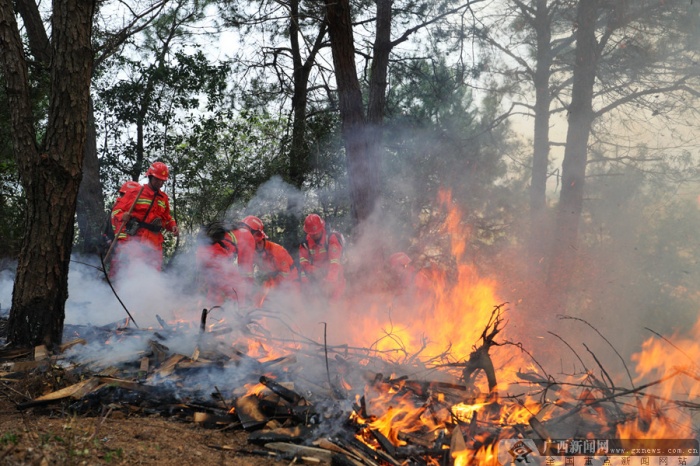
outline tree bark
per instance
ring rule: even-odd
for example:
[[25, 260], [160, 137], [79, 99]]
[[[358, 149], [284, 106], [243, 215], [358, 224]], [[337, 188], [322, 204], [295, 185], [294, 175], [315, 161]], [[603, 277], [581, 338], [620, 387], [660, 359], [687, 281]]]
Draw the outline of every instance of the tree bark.
[[27, 199], [27, 213], [25, 235], [19, 256], [8, 329], [8, 342], [14, 346], [31, 346], [44, 344], [51, 348], [61, 342], [66, 301], [68, 294], [68, 272], [73, 239], [76, 201], [81, 179], [93, 54], [91, 48], [92, 19], [94, 3], [82, 0], [55, 0], [53, 4], [52, 25], [52, 59], [48, 122], [44, 142], [39, 146], [33, 122], [29, 75], [19, 32], [10, 0], [0, 0], [0, 53], [11, 109], [13, 143], [22, 185]]
[[[293, 65], [292, 126], [291, 146], [289, 153], [289, 166], [287, 174], [291, 184], [301, 191], [307, 174], [310, 170], [310, 149], [307, 137], [307, 124], [308, 90], [309, 77], [317, 55], [323, 45], [327, 30], [326, 22], [321, 23], [315, 41], [305, 61], [303, 58], [299, 38], [300, 33], [299, 0], [290, 0], [290, 13], [289, 34]], [[287, 211], [283, 218], [284, 226], [284, 234], [281, 242], [288, 250], [295, 251], [299, 243], [297, 228], [302, 207], [297, 199], [289, 196]]]
[[17, 0], [15, 4], [18, 12], [21, 16], [26, 29], [30, 50], [33, 57], [40, 63], [48, 68], [51, 60], [51, 45], [37, 4], [32, 0]]
[[90, 98], [87, 122], [87, 134], [85, 145], [82, 178], [78, 194], [76, 213], [79, 235], [77, 249], [84, 254], [99, 254], [98, 247], [105, 221], [105, 203], [102, 185], [100, 181], [99, 160], [97, 154], [96, 132], [93, 106]]
[[362, 95], [355, 65], [355, 54], [349, 0], [326, 0], [326, 11], [339, 99], [340, 112], [342, 123], [342, 133], [345, 147], [353, 220], [357, 226], [369, 218], [378, 203], [379, 195], [379, 165], [370, 146], [370, 137], [367, 130], [367, 123], [364, 113]]
[[289, 170], [288, 174], [291, 184], [298, 189], [302, 188], [306, 175], [309, 171], [309, 147], [306, 134], [307, 128], [306, 122], [308, 99], [308, 82], [310, 73], [326, 32], [326, 23], [319, 25], [319, 31], [313, 47], [306, 61], [303, 60], [299, 40], [299, 0], [290, 0], [290, 17], [289, 32], [293, 66], [293, 84], [292, 107], [293, 114], [291, 146], [289, 157]]
[[594, 114], [592, 109], [593, 89], [599, 54], [595, 31], [601, 0], [581, 0], [578, 7], [575, 60], [572, 89], [572, 98], [569, 110], [569, 118], [564, 159], [562, 167], [562, 187], [556, 217], [553, 245], [548, 276], [548, 287], [557, 295], [563, 295], [570, 284], [576, 257], [579, 222], [582, 210], [588, 150], [587, 146]]
[[392, 14], [392, 8], [393, 0], [376, 0], [377, 11], [375, 40], [373, 46], [373, 57], [371, 65], [368, 106], [368, 113], [367, 117], [369, 124], [375, 127], [380, 127], [383, 123], [386, 105], [386, 94], [389, 58], [392, 49], [391, 38]]
[[546, 234], [549, 230], [548, 218], [546, 210], [546, 188], [550, 146], [549, 135], [551, 95], [549, 88], [552, 61], [551, 40], [551, 20], [547, 0], [537, 0], [534, 19], [534, 27], [537, 39], [536, 60], [536, 66], [533, 83], [535, 88], [533, 158], [530, 191], [530, 223], [529, 262], [537, 276], [543, 278], [541, 274], [544, 270], [540, 264], [544, 264], [543, 258], [546, 254], [547, 245]]
[[[104, 217], [104, 196], [100, 182], [99, 161], [97, 156], [96, 135], [92, 102], [90, 102], [88, 120], [88, 129], [83, 170], [83, 178], [78, 196], [77, 213], [77, 220], [79, 231], [79, 238], [77, 248], [83, 254], [96, 253], [102, 224]], [[19, 0], [15, 3], [18, 12], [21, 16], [26, 28], [31, 53], [33, 57], [44, 69], [48, 70], [51, 64], [51, 45], [37, 5], [33, 0]]]

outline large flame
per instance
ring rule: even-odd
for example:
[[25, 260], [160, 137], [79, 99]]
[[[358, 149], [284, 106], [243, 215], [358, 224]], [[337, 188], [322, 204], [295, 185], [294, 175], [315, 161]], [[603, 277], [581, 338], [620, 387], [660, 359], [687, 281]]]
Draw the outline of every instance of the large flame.
[[631, 356], [636, 365], [635, 369], [637, 376], [633, 382], [638, 386], [645, 386], [644, 397], [638, 397], [635, 408], [638, 415], [634, 422], [629, 422], [620, 426], [618, 434], [624, 438], [688, 438], [693, 437], [692, 419], [688, 411], [681, 408], [686, 401], [696, 399], [700, 391], [700, 367], [696, 361], [700, 361], [700, 321], [687, 333], [677, 333], [668, 337], [652, 336], [643, 343], [640, 351]]
[[[566, 383], [551, 391], [547, 399], [540, 396], [526, 396], [506, 401], [491, 398], [486, 394], [451, 405], [446, 417], [425, 416], [426, 405], [416, 405], [412, 396], [398, 397], [390, 390], [366, 395], [367, 405], [376, 411], [376, 416], [365, 420], [367, 428], [380, 432], [396, 446], [404, 445], [399, 432], [452, 432], [476, 419], [503, 426], [531, 426], [540, 436], [547, 434], [546, 424], [549, 420], [569, 428], [566, 419], [575, 416], [576, 422], [590, 426], [590, 431], [576, 433], [592, 438], [652, 439], [693, 437], [692, 419], [680, 401], [696, 397], [700, 388], [700, 367], [694, 362], [700, 360], [700, 321], [690, 336], [673, 336], [673, 344], [663, 338], [650, 338], [633, 358], [638, 376], [629, 392], [619, 395], [619, 391], [613, 394], [593, 372], [564, 376]], [[370, 344], [385, 357], [407, 357], [419, 354], [422, 361], [467, 361], [483, 340], [487, 329], [493, 328], [493, 307], [503, 302], [498, 293], [499, 283], [494, 278], [481, 276], [475, 266], [465, 259], [470, 232], [460, 213], [445, 192], [441, 197], [441, 205], [447, 210], [439, 232], [450, 240], [449, 252], [456, 263], [456, 279], [438, 270], [430, 273], [435, 300], [429, 307], [398, 307], [393, 303], [380, 303], [362, 319], [355, 342]], [[508, 388], [519, 369], [539, 373], [519, 352], [500, 347], [488, 354], [497, 369], [500, 391]], [[452, 451], [454, 465], [496, 463], [496, 439], [490, 438], [482, 446]], [[517, 430], [504, 428], [497, 437], [501, 439], [518, 436]], [[501, 341], [508, 340], [505, 329], [499, 336]], [[536, 384], [532, 393], [540, 394]]]
[[[449, 272], [440, 267], [426, 267], [421, 270], [429, 279], [432, 293], [430, 300], [413, 299], [409, 302], [398, 300], [393, 296], [383, 296], [371, 303], [369, 311], [355, 314], [359, 321], [346, 329], [351, 335], [344, 335], [353, 343], [376, 349], [384, 357], [398, 360], [419, 355], [422, 361], [466, 361], [481, 341], [482, 332], [489, 326], [494, 308], [505, 301], [498, 295], [499, 284], [495, 278], [481, 276], [474, 264], [467, 260], [466, 251], [471, 235], [470, 227], [463, 219], [463, 214], [452, 200], [449, 191], [440, 194], [439, 203], [445, 214], [433, 216], [443, 220], [432, 228], [439, 240], [449, 245], [438, 253], [441, 257], [450, 256], [448, 262], [454, 265]], [[503, 349], [499, 354], [491, 355], [499, 372], [499, 383], [514, 380], [513, 371], [528, 365], [519, 352]], [[507, 340], [507, 328], [500, 336]]]
[[[516, 346], [501, 346], [487, 354], [498, 374], [498, 390], [464, 390], [463, 399], [445, 401], [446, 396], [437, 390], [418, 396], [397, 383], [376, 381], [365, 387], [361, 412], [353, 413], [353, 419], [360, 430], [357, 437], [373, 448], [380, 448], [375, 437], [380, 434], [396, 447], [407, 445], [406, 434], [432, 441], [458, 431], [464, 426], [490, 425], [504, 428], [477, 443], [478, 432], [461, 445], [451, 446], [453, 465], [497, 464], [497, 439], [514, 438], [530, 427], [541, 438], [547, 438], [546, 422], [558, 420], [565, 429], [580, 423], [591, 427], [582, 434], [594, 438], [613, 436], [624, 439], [693, 438], [692, 420], [680, 401], [698, 397], [700, 375], [700, 320], [689, 335], [675, 335], [669, 338], [653, 337], [644, 342], [641, 351], [633, 356], [637, 377], [623, 399], [590, 371], [564, 376], [559, 384], [545, 377], [547, 388], [543, 393], [541, 384], [533, 383], [531, 396], [498, 397], [496, 393], [504, 392], [518, 379], [516, 371], [539, 372]], [[400, 300], [390, 293], [371, 297], [374, 301], [365, 307], [352, 302], [352, 324], [343, 329], [347, 344], [375, 350], [386, 361], [420, 363], [425, 366], [468, 362], [494, 325], [494, 309], [505, 301], [499, 296], [499, 283], [494, 277], [484, 277], [467, 257], [471, 231], [448, 192], [440, 195], [440, 205], [444, 210], [440, 226], [435, 224], [433, 231], [449, 246], [439, 252], [450, 257], [450, 271], [437, 267], [425, 271], [430, 280], [431, 299]], [[265, 362], [284, 355], [291, 345], [283, 348], [249, 339], [244, 335], [234, 344], [245, 354]], [[262, 384], [245, 387], [247, 396], [257, 396], [265, 389]], [[508, 328], [504, 326], [498, 335], [499, 342], [508, 341]], [[347, 390], [360, 390], [341, 380]]]

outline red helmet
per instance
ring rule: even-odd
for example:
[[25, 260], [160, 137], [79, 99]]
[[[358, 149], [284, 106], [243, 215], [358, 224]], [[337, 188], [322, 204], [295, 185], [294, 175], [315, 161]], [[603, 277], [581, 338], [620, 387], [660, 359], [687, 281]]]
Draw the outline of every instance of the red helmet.
[[169, 174], [169, 170], [166, 164], [162, 162], [154, 162], [148, 169], [146, 173], [147, 176], [153, 176], [163, 181], [167, 181]]
[[315, 214], [309, 214], [304, 221], [304, 225], [303, 229], [305, 233], [311, 235], [315, 235], [323, 231], [325, 227], [325, 223], [323, 219], [319, 215]]
[[403, 268], [407, 266], [411, 261], [410, 257], [406, 253], [402, 252], [396, 252], [389, 257], [389, 263], [392, 268]]
[[243, 219], [243, 223], [249, 227], [254, 236], [258, 233], [262, 235], [263, 238], [267, 238], [267, 236], [264, 232], [264, 225], [262, 221], [258, 217], [250, 215]]

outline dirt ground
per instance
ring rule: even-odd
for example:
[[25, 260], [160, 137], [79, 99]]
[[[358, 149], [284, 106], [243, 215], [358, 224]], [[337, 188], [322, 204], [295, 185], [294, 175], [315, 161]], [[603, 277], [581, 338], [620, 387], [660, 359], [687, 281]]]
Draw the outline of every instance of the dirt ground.
[[107, 414], [99, 416], [80, 416], [63, 411], [60, 403], [55, 403], [48, 409], [44, 407], [19, 410], [16, 404], [24, 402], [41, 393], [32, 393], [46, 383], [26, 380], [17, 381], [0, 378], [0, 465], [174, 465], [227, 465], [260, 466], [272, 464], [289, 464], [289, 460], [263, 456], [251, 452], [262, 448], [247, 444], [248, 434], [244, 431], [227, 427], [205, 428], [187, 419], [173, 418], [168, 419], [158, 415], [147, 416], [127, 414], [122, 410], [106, 410]]

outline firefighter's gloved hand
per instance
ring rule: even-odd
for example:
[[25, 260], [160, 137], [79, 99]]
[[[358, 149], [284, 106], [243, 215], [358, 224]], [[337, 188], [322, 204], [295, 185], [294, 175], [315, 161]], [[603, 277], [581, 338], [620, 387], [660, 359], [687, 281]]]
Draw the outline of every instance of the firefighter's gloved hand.
[[179, 229], [177, 225], [175, 225], [172, 230], [172, 235], [176, 237], [179, 236]]
[[130, 213], [126, 212], [122, 215], [122, 222], [125, 224], [129, 221], [131, 217], [130, 218]]

